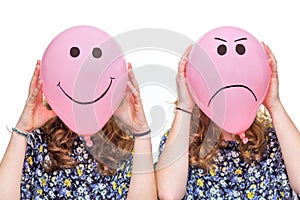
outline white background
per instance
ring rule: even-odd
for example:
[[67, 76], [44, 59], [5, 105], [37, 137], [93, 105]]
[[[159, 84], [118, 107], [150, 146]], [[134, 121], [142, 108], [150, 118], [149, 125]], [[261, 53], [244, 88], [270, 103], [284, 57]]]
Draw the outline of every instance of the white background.
[[[165, 1], [160, 0], [143, 1], [139, 0], [125, 1], [108, 0], [104, 1], [62, 1], [56, 0], [46, 1], [0, 1], [0, 79], [1, 83], [0, 124], [0, 160], [3, 155], [7, 146], [10, 136], [5, 126], [11, 127], [15, 125], [23, 108], [27, 96], [28, 86], [37, 59], [41, 59], [44, 51], [51, 40], [59, 33], [65, 29], [77, 25], [92, 25], [104, 30], [113, 36], [128, 31], [141, 28], [159, 28], [171, 30], [185, 35], [193, 40], [197, 40], [205, 32], [213, 28], [226, 25], [237, 26], [245, 29], [270, 46], [278, 60], [280, 80], [280, 95], [283, 103], [290, 116], [299, 129], [300, 125], [300, 111], [299, 72], [300, 33], [299, 24], [300, 14], [297, 1], [263, 1], [259, 0], [235, 1], [231, 0], [221, 1]], [[156, 85], [152, 86], [145, 86], [141, 90], [147, 118], [151, 124], [150, 109], [157, 104], [163, 107], [168, 120], [162, 128], [162, 132], [168, 129], [172, 120], [172, 107], [170, 103], [176, 99], [174, 93]], [[130, 54], [127, 59], [136, 67], [147, 64], [160, 64], [175, 69], [180, 58], [162, 51], [148, 50]], [[160, 134], [153, 135], [153, 151], [157, 151]]]

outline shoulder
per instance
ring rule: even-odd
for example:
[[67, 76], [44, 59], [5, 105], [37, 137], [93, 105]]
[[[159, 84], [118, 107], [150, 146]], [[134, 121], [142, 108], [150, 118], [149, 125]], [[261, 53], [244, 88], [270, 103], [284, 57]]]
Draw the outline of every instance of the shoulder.
[[279, 166], [283, 165], [284, 161], [283, 160], [280, 143], [279, 142], [276, 134], [276, 130], [272, 127], [270, 127], [266, 132], [265, 138], [266, 142], [266, 153], [265, 155], [267, 159], [268, 159], [270, 163], [278, 163], [275, 165], [279, 168], [280, 168]]
[[41, 145], [47, 144], [46, 143], [45, 134], [42, 129], [38, 128], [40, 129], [36, 129], [29, 133], [29, 137], [27, 143], [28, 143], [27, 148], [32, 149], [40, 148], [38, 147]]
[[271, 124], [267, 129], [265, 136], [265, 139], [268, 147], [280, 146], [279, 145], [279, 144], [277, 136], [275, 130]]

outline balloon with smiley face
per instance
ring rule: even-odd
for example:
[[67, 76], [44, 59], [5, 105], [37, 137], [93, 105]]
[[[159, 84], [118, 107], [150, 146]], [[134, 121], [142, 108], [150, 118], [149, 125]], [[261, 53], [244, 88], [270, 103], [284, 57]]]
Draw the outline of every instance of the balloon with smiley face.
[[122, 55], [122, 51], [114, 39], [104, 31], [91, 26], [75, 26], [64, 31], [55, 37], [45, 50], [42, 60], [41, 69], [41, 79], [43, 82], [43, 91], [46, 99], [53, 110], [70, 129], [80, 135], [89, 136], [95, 133], [101, 129], [113, 114], [121, 101], [125, 93], [126, 85], [128, 79], [127, 74], [127, 67]]
[[233, 134], [239, 134], [245, 144], [246, 143], [245, 132], [253, 122], [258, 110], [264, 99], [268, 88], [270, 77], [270, 69], [268, 63], [267, 56], [262, 45], [255, 37], [245, 30], [235, 27], [226, 26], [213, 29], [202, 36], [194, 46], [190, 54], [189, 61], [186, 70], [187, 81], [191, 94], [199, 108], [213, 121], [219, 126], [226, 131]]

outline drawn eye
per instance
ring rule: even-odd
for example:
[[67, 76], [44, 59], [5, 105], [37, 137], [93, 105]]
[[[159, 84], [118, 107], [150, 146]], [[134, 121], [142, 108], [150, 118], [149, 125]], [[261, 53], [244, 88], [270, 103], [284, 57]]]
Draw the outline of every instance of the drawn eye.
[[100, 48], [97, 47], [93, 49], [92, 54], [94, 58], [100, 58], [102, 56], [102, 52]]
[[241, 44], [237, 44], [236, 47], [236, 52], [240, 55], [241, 55], [245, 54], [246, 48], [245, 50], [245, 46]]
[[218, 54], [222, 56], [226, 54], [227, 50], [227, 47], [223, 44], [222, 44], [218, 46], [217, 50]]
[[78, 47], [72, 47], [70, 50], [70, 55], [74, 58], [78, 57], [80, 53], [80, 51]]

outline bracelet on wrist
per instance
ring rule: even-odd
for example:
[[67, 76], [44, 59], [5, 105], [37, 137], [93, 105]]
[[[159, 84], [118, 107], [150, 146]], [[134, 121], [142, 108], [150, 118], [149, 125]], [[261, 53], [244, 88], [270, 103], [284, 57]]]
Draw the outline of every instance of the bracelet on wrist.
[[26, 137], [27, 139], [29, 136], [29, 134], [23, 132], [15, 128], [12, 128], [12, 132], [13, 131], [17, 133], [22, 136]]
[[192, 114], [192, 112], [184, 109], [177, 106], [176, 109], [177, 110], [179, 110], [186, 113], [191, 114]]
[[11, 128], [12, 132], [14, 132], [26, 138], [26, 142], [29, 144], [32, 144], [32, 138], [31, 140], [32, 133], [25, 133], [16, 128], [12, 128], [12, 130]]
[[151, 129], [148, 129], [150, 130], [140, 133], [132, 133], [133, 138], [142, 137], [147, 135], [151, 133]]

